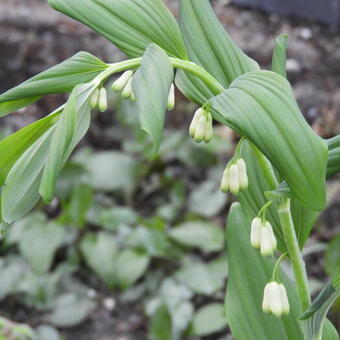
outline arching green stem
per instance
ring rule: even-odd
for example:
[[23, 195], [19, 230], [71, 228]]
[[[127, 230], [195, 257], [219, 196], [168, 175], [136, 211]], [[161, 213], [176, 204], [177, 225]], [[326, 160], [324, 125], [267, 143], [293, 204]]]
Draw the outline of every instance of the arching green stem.
[[[220, 94], [224, 89], [223, 87], [211, 74], [201, 67], [192, 62], [175, 58], [169, 58], [174, 68], [183, 70], [194, 75], [205, 83], [212, 92], [216, 95]], [[98, 85], [104, 81], [109, 77], [116, 73], [121, 72], [139, 67], [142, 61], [142, 58], [135, 58], [124, 61], [116, 63], [110, 64], [109, 67], [96, 77], [93, 82], [98, 84]]]
[[296, 282], [298, 294], [301, 306], [303, 311], [307, 309], [311, 303], [309, 291], [308, 282], [305, 266], [297, 239], [295, 230], [291, 214], [290, 207], [290, 199], [283, 199], [278, 209], [278, 212], [286, 245], [294, 274]]

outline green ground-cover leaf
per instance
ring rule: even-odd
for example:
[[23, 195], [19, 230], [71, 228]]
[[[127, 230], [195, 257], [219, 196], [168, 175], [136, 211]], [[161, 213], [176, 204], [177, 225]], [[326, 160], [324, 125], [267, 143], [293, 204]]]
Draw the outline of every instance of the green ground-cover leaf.
[[340, 170], [340, 135], [339, 135], [327, 140], [327, 142], [329, 150], [328, 162], [327, 169], [327, 177], [329, 177], [339, 172]]
[[154, 144], [154, 152], [158, 151], [162, 139], [164, 127], [164, 122], [170, 88], [174, 77], [173, 69], [170, 60], [164, 51], [156, 45], [153, 44], [148, 46], [143, 56], [141, 65], [133, 78], [133, 90], [137, 100], [137, 102], [139, 117], [142, 129], [146, 131], [151, 137]]
[[313, 210], [319, 211], [323, 209], [326, 203], [325, 190], [326, 165], [328, 152], [326, 143], [313, 131], [304, 119], [293, 96], [292, 90], [286, 79], [272, 71], [254, 71], [242, 76], [233, 82], [228, 90], [225, 90], [222, 94], [211, 99], [211, 103], [216, 119], [228, 125], [241, 135], [249, 138], [271, 162], [286, 181], [294, 197], [307, 207]]
[[186, 59], [186, 53], [180, 30], [174, 18], [161, 0], [88, 0], [85, 2], [82, 0], [49, 0], [49, 4], [57, 10], [81, 22], [90, 27], [109, 40], [130, 57], [137, 57], [142, 55], [147, 46], [151, 43], [155, 43], [165, 50], [169, 55]]
[[22, 254], [24, 256], [28, 259], [34, 272], [43, 274], [49, 270], [53, 261], [56, 250], [58, 249], [64, 240], [65, 232], [62, 226], [52, 222], [47, 224], [46, 220], [44, 223], [27, 224], [19, 241], [19, 247]]
[[97, 58], [86, 52], [80, 52], [60, 64], [59, 64], [37, 75], [17, 86], [0, 95], [0, 117], [33, 103], [41, 97], [50, 94], [69, 92], [78, 84], [87, 82], [91, 80], [97, 75], [108, 67], [108, 65]]
[[117, 253], [118, 251], [116, 241], [114, 236], [106, 232], [101, 232], [97, 233], [87, 233], [83, 238], [80, 245], [80, 248], [86, 262], [91, 269], [107, 284], [109, 288], [113, 288], [116, 278], [115, 262], [118, 255]]
[[298, 318], [300, 313], [300, 309], [294, 285], [287, 279], [283, 273], [280, 275], [287, 289], [290, 305], [290, 314], [281, 318], [277, 318], [273, 316], [265, 314], [262, 310], [262, 303], [263, 291], [265, 286], [271, 278], [274, 262], [272, 259], [263, 258], [258, 251], [251, 246], [250, 241], [250, 224], [251, 220], [245, 215], [240, 204], [236, 203], [232, 206], [227, 223], [227, 243], [229, 270], [229, 276], [227, 289], [226, 308], [226, 314], [228, 319], [228, 323], [235, 339], [250, 340], [258, 339], [265, 340], [303, 340], [304, 338], [298, 322]]
[[180, 244], [191, 247], [197, 247], [205, 251], [211, 252], [216, 251], [222, 250], [224, 242], [223, 239], [223, 233], [219, 226], [209, 223], [202, 221], [195, 222], [187, 222], [180, 225], [171, 229], [169, 233], [170, 237], [174, 240]]
[[206, 336], [220, 331], [224, 329], [227, 325], [224, 306], [220, 303], [210, 303], [199, 309], [195, 314], [193, 319], [192, 324], [191, 334], [198, 336]]

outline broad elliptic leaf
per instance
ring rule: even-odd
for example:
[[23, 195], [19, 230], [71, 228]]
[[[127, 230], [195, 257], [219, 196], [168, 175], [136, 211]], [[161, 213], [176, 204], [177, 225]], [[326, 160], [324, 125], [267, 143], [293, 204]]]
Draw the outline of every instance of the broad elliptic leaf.
[[206, 336], [220, 331], [224, 329], [227, 325], [227, 319], [225, 315], [225, 309], [222, 303], [211, 303], [204, 306], [197, 311], [194, 316], [192, 323], [192, 328], [191, 333], [196, 336]]
[[82, 240], [80, 246], [81, 251], [84, 257], [86, 262], [91, 269], [107, 284], [109, 288], [113, 288], [115, 281], [116, 275], [115, 266], [115, 262], [117, 255], [117, 247], [115, 239], [113, 235], [106, 232], [101, 232], [97, 233], [87, 233]]
[[25, 229], [19, 241], [19, 247], [22, 254], [24, 256], [28, 259], [32, 268], [36, 273], [43, 274], [47, 272], [50, 268], [56, 251], [61, 244], [65, 236], [65, 232], [62, 226], [55, 223], [48, 223], [35, 223], [25, 226]]
[[90, 27], [109, 40], [130, 57], [138, 57], [142, 55], [149, 44], [154, 43], [158, 45], [168, 53], [169, 55], [183, 59], [187, 58], [186, 52], [180, 31], [176, 21], [164, 4], [162, 0], [88, 0], [84, 2], [83, 0], [48, 0], [49, 4], [57, 10], [65, 14]]
[[196, 222], [187, 222], [180, 225], [171, 229], [169, 233], [171, 238], [180, 244], [191, 247], [196, 247], [200, 248], [204, 251], [211, 252], [218, 251], [222, 250], [224, 242], [223, 232], [219, 226], [209, 223], [202, 221], [198, 221]]
[[11, 135], [0, 141], [0, 154], [2, 155], [0, 161], [0, 185], [3, 185], [7, 176], [9, 171], [21, 155], [50, 128], [51, 128], [58, 119], [61, 111], [59, 109], [48, 116], [37, 121], [19, 130]]
[[[217, 18], [208, 0], [180, 0], [180, 25], [190, 60], [203, 67], [221, 83], [226, 89], [234, 79], [247, 72], [260, 69], [257, 63], [242, 52], [240, 48], [234, 43]], [[195, 77], [180, 71], [176, 74], [176, 84], [185, 95], [190, 99], [201, 105], [214, 95], [202, 82]]]
[[120, 253], [117, 259], [116, 263], [116, 267], [117, 281], [120, 287], [124, 289], [128, 288], [133, 284], [140, 278], [142, 277], [148, 266], [150, 261], [149, 255], [132, 249], [126, 249]]
[[287, 41], [288, 37], [286, 34], [282, 34], [277, 37], [275, 41], [275, 44], [273, 52], [272, 61], [272, 71], [277, 73], [286, 78], [286, 59]]
[[294, 286], [285, 276], [282, 272], [280, 276], [287, 290], [290, 304], [290, 315], [280, 318], [266, 314], [262, 310], [262, 301], [264, 288], [271, 278], [273, 268], [275, 263], [272, 259], [268, 259], [261, 256], [258, 250], [254, 249], [250, 243], [250, 224], [251, 220], [246, 217], [240, 204], [236, 203], [232, 205], [227, 222], [227, 243], [229, 270], [226, 303], [226, 313], [229, 325], [235, 339], [250, 340], [258, 339], [265, 340], [300, 340], [304, 339], [298, 321], [300, 310], [296, 293]]
[[59, 64], [37, 75], [32, 78], [0, 95], [0, 116], [3, 116], [7, 114], [29, 105], [36, 101], [41, 97], [49, 94], [64, 93], [69, 92], [78, 84], [87, 82], [91, 80], [97, 75], [108, 67], [108, 65], [97, 58], [86, 52], [80, 52], [60, 64]]
[[326, 144], [311, 128], [304, 119], [293, 96], [291, 86], [285, 78], [271, 71], [254, 71], [239, 77], [232, 83], [229, 89], [225, 90], [222, 94], [211, 99], [211, 103], [215, 119], [227, 125], [241, 135], [246, 137], [257, 146], [260, 151], [267, 157], [277, 170], [282, 178], [287, 182], [294, 198], [298, 200], [305, 206], [316, 211], [321, 211], [326, 203], [325, 184], [328, 149]]
[[141, 65], [133, 78], [133, 90], [136, 97], [141, 126], [152, 138], [154, 145], [154, 152], [158, 151], [162, 138], [164, 127], [164, 122], [169, 93], [174, 75], [173, 68], [169, 59], [165, 52], [159, 47], [156, 45], [153, 44], [149, 45], [144, 54], [142, 60]]

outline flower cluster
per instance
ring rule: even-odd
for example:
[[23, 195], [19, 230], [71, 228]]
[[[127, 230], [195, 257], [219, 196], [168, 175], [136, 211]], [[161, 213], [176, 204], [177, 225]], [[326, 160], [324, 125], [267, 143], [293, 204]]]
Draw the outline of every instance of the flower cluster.
[[260, 249], [262, 255], [265, 256], [272, 255], [276, 249], [277, 245], [277, 241], [274, 234], [271, 224], [267, 221], [263, 221], [258, 217], [253, 219], [251, 226], [251, 243], [254, 248]]
[[97, 109], [101, 112], [103, 112], [107, 110], [107, 92], [104, 86], [100, 88], [97, 88], [92, 95], [90, 103], [92, 109], [99, 108]]
[[128, 99], [135, 100], [135, 97], [132, 88], [132, 83], [133, 71], [131, 70], [127, 70], [129, 71], [124, 72], [117, 80], [113, 82], [112, 87], [111, 87], [114, 92], [121, 92], [121, 97], [124, 99]]
[[246, 164], [244, 160], [241, 158], [234, 163], [228, 165], [224, 170], [221, 185], [221, 189], [224, 193], [229, 191], [236, 195], [238, 194], [240, 190], [248, 189], [248, 180]]
[[263, 299], [262, 308], [264, 312], [272, 314], [278, 317], [289, 314], [290, 307], [286, 290], [285, 286], [281, 283], [275, 281], [271, 281], [265, 286]]
[[199, 108], [195, 113], [192, 121], [189, 128], [189, 134], [195, 141], [195, 142], [199, 143], [203, 141], [207, 143], [212, 139], [213, 133], [212, 117], [210, 112], [207, 111], [202, 108]]

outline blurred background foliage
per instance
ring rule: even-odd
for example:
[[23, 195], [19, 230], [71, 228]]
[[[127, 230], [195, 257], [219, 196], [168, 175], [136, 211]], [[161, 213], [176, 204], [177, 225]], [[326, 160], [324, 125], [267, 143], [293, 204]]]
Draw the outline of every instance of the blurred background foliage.
[[[164, 138], [158, 157], [150, 159], [152, 144], [140, 129], [134, 103], [122, 101], [110, 92], [110, 111], [102, 114], [95, 111], [91, 129], [66, 166], [59, 180], [56, 198], [48, 207], [41, 204], [29, 215], [2, 232], [0, 247], [0, 340], [34, 339], [39, 340], [184, 340], [227, 340], [231, 338], [224, 312], [223, 302], [228, 273], [224, 235], [225, 219], [234, 197], [220, 193], [219, 184], [223, 168], [233, 153], [237, 137], [227, 128], [216, 125], [213, 140], [207, 145], [195, 144], [186, 133], [196, 107], [177, 94], [175, 111], [168, 113]], [[290, 35], [288, 74], [293, 83], [296, 96], [308, 121], [324, 138], [339, 133], [340, 81], [338, 75], [340, 60], [340, 42], [336, 28], [305, 21], [298, 21], [227, 5], [228, 1], [218, 0], [213, 2], [216, 11], [238, 44], [263, 65], [269, 65], [274, 36], [284, 32]], [[111, 62], [123, 58], [112, 46], [83, 27], [49, 9], [44, 0], [11, 0], [0, 4], [0, 46], [3, 53], [0, 59], [0, 91], [4, 90], [83, 49]], [[336, 176], [328, 185], [329, 207], [320, 218], [304, 253], [310, 276], [311, 291], [316, 295], [336, 266], [340, 265], [340, 241], [339, 224], [340, 186]], [[1, 138], [42, 116], [64, 101], [64, 96], [51, 96], [31, 107], [0, 121]], [[340, 302], [332, 309], [332, 319], [340, 329]], [[176, 13], [176, 1], [168, 0], [167, 4]]]

